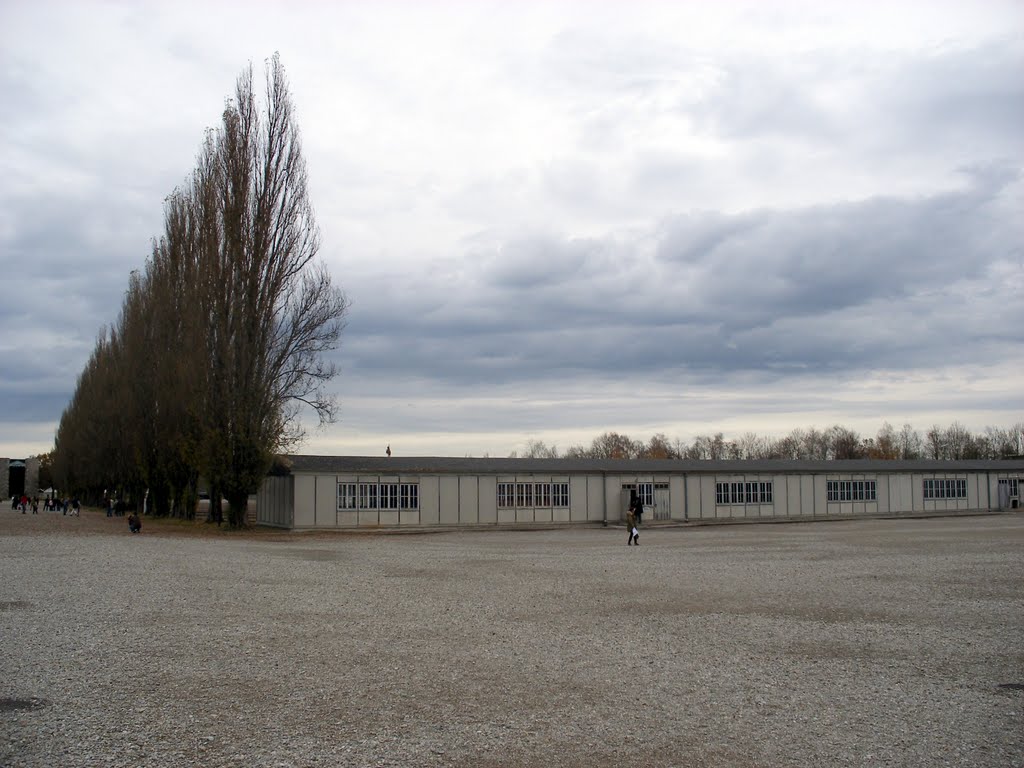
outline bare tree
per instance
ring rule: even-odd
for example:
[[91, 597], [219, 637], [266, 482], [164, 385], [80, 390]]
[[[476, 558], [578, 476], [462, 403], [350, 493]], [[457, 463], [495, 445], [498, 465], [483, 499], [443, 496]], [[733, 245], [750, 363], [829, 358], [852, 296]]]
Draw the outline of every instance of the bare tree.
[[802, 450], [804, 442], [804, 436], [802, 430], [798, 429], [794, 429], [791, 433], [777, 441], [774, 446], [774, 458], [791, 460], [802, 458]]
[[812, 460], [828, 460], [830, 447], [826, 434], [812, 426], [803, 434], [804, 444], [801, 458]]
[[636, 458], [642, 449], [643, 444], [632, 440], [628, 436], [613, 432], [606, 432], [594, 439], [589, 452], [591, 458]]
[[946, 458], [957, 460], [971, 458], [976, 458], [977, 447], [972, 434], [961, 424], [956, 421], [945, 430], [942, 441], [945, 450]]
[[746, 459], [761, 459], [766, 458], [770, 451], [769, 443], [767, 439], [752, 432], [746, 432], [743, 436], [736, 441], [736, 450], [737, 458]]
[[710, 448], [711, 438], [704, 435], [698, 435], [686, 449], [684, 453], [685, 458], [692, 460], [707, 460], [711, 458], [711, 453]]
[[986, 427], [984, 434], [986, 456], [990, 458], [1007, 458], [1021, 455], [1024, 451], [1024, 424], [1018, 423], [1009, 428]]
[[899, 452], [898, 437], [892, 425], [885, 421], [873, 440], [869, 439], [865, 441], [867, 449], [867, 457], [875, 459], [891, 460], [899, 458]]
[[[526, 448], [521, 455], [522, 458], [538, 458], [551, 459], [558, 458], [558, 450], [556, 446], [548, 446], [543, 440], [531, 439], [527, 443]], [[514, 458], [520, 455], [515, 452], [509, 458]]]
[[314, 412], [322, 424], [335, 419], [335, 400], [324, 387], [338, 372], [325, 355], [337, 346], [348, 304], [323, 265], [314, 261], [321, 243], [308, 196], [307, 173], [287, 80], [277, 54], [266, 65], [266, 103], [260, 104], [254, 91], [251, 66], [238, 80], [234, 101], [226, 106], [219, 140], [207, 149], [215, 154], [200, 166], [202, 183], [212, 184], [217, 193], [217, 216], [205, 232], [203, 276], [209, 288], [203, 295], [202, 314], [209, 321], [208, 352], [212, 361], [207, 414], [211, 421], [209, 474], [230, 503], [230, 523], [242, 525], [248, 495], [254, 491], [269, 467], [273, 453], [295, 444], [304, 434], [300, 417], [304, 405]]
[[679, 455], [670, 441], [663, 433], [658, 433], [653, 436], [645, 446], [643, 446], [638, 455], [639, 458], [660, 459], [668, 459], [679, 458]]
[[919, 459], [923, 454], [923, 443], [920, 434], [909, 423], [905, 423], [900, 430], [898, 437], [899, 458], [906, 460]]
[[937, 460], [945, 457], [945, 431], [938, 425], [933, 425], [926, 434], [926, 445], [930, 458]]
[[865, 454], [864, 448], [859, 435], [854, 431], [839, 425], [835, 425], [826, 432], [829, 446], [829, 453], [831, 458], [840, 460], [845, 459], [856, 459], [863, 458]]

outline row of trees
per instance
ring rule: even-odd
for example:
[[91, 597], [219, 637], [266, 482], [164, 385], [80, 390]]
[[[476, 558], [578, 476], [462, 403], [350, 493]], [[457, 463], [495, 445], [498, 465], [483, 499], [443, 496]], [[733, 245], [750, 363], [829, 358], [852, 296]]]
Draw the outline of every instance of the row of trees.
[[301, 438], [300, 410], [305, 404], [324, 422], [334, 419], [334, 403], [324, 387], [337, 371], [323, 356], [337, 345], [348, 303], [316, 256], [320, 240], [307, 190], [307, 173], [286, 76], [276, 54], [266, 65], [266, 96], [262, 102], [255, 96], [251, 66], [238, 78], [233, 99], [226, 102], [220, 127], [208, 131], [191, 176], [164, 201], [164, 233], [155, 243], [143, 270], [133, 271], [116, 324], [103, 330], [59, 424], [52, 461], [56, 483], [92, 499], [116, 490], [137, 500], [147, 488], [150, 510], [157, 515], [193, 516], [200, 475], [210, 484], [212, 513], [219, 515], [221, 495], [230, 502], [229, 523], [243, 526], [246, 501], [269, 469], [274, 454]]
[[[657, 434], [645, 442], [614, 432], [606, 432], [595, 438], [589, 446], [572, 446], [561, 455], [565, 458], [634, 458], [703, 460], [714, 459], [797, 459], [820, 460], [859, 459], [997, 459], [1020, 455], [1024, 423], [1019, 423], [1007, 429], [988, 427], [981, 433], [973, 434], [956, 421], [948, 427], [934, 426], [923, 434], [907, 423], [898, 430], [885, 422], [874, 437], [863, 437], [853, 430], [837, 425], [824, 429], [795, 429], [783, 438], [764, 437], [750, 432], [728, 441], [722, 433], [698, 436], [689, 444]], [[538, 458], [558, 458], [558, 448], [532, 439], [523, 452], [512, 452], [511, 457]]]

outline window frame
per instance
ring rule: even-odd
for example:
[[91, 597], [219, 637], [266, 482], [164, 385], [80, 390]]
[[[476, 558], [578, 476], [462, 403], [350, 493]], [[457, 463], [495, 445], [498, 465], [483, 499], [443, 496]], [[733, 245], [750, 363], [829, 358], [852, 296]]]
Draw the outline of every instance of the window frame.
[[378, 499], [379, 509], [384, 510], [399, 510], [400, 483], [395, 482], [379, 483], [378, 494]]
[[515, 482], [498, 482], [496, 491], [497, 495], [497, 507], [501, 509], [515, 508]]
[[570, 507], [570, 482], [551, 482], [552, 490], [552, 508], [566, 508]]
[[968, 496], [967, 478], [924, 478], [922, 484], [922, 495], [924, 500], [966, 500]]
[[402, 510], [419, 510], [419, 482], [404, 482], [400, 484], [399, 508]]
[[358, 509], [363, 510], [374, 510], [379, 509], [379, 496], [378, 483], [374, 482], [362, 482], [358, 484], [359, 490]]
[[637, 495], [640, 499], [642, 505], [647, 507], [654, 506], [654, 486], [653, 482], [638, 482], [636, 485], [636, 491]]
[[341, 511], [358, 510], [358, 484], [354, 482], [337, 482], [337, 509]]
[[773, 480], [735, 481], [715, 481], [716, 506], [770, 505], [774, 503]]

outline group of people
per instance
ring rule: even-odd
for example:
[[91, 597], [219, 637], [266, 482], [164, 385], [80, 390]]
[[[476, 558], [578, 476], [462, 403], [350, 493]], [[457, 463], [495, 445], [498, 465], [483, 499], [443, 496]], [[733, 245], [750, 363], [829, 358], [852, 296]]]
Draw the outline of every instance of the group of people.
[[117, 516], [119, 517], [124, 516], [129, 507], [123, 499], [116, 499], [112, 496], [106, 496], [104, 500], [106, 509], [106, 517], [112, 517]]
[[[11, 509], [26, 514], [30, 511], [34, 514], [38, 514], [41, 503], [45, 511], [62, 511], [64, 515], [80, 516], [81, 504], [79, 498], [58, 498], [54, 496], [49, 496], [41, 499], [37, 496], [29, 497], [25, 494], [11, 496]], [[107, 517], [124, 516], [127, 505], [122, 501], [116, 501], [111, 497], [107, 497]], [[141, 517], [133, 510], [128, 516], [128, 524], [130, 533], [140, 533], [142, 528]]]
[[37, 514], [41, 503], [45, 511], [56, 511], [61, 510], [64, 515], [80, 516], [81, 505], [78, 498], [66, 498], [60, 499], [55, 496], [49, 496], [41, 499], [37, 496], [29, 497], [24, 493], [20, 496], [14, 495], [11, 499], [11, 509], [15, 511], [19, 510], [25, 515], [30, 509], [33, 514]]
[[104, 499], [107, 517], [121, 517], [128, 513], [128, 525], [130, 533], [140, 533], [142, 527], [141, 518], [137, 512], [132, 508], [122, 499], [116, 499], [111, 495], [106, 495]]
[[643, 509], [643, 503], [638, 493], [631, 497], [631, 501], [626, 516], [626, 523], [628, 531], [627, 545], [639, 545], [639, 535], [638, 528], [642, 521]]

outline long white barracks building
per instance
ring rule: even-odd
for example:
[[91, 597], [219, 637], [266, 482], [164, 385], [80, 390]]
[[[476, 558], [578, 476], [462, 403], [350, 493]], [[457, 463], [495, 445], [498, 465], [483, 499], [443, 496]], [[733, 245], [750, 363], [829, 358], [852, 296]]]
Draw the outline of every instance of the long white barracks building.
[[737, 460], [707, 461], [324, 456], [294, 455], [283, 458], [286, 469], [266, 478], [257, 495], [257, 524], [294, 529], [523, 526], [616, 524], [623, 520], [632, 495], [639, 494], [645, 508], [644, 522], [701, 522], [770, 519], [816, 519], [1016, 510], [1019, 506], [1024, 460], [930, 461], [843, 460], [837, 461]]

